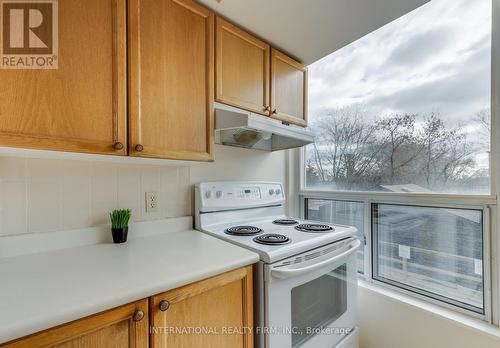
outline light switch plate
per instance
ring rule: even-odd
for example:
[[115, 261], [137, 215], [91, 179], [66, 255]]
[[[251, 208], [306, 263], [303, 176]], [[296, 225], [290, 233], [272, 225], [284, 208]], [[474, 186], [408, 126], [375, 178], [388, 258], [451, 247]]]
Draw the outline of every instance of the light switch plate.
[[152, 192], [146, 192], [145, 196], [146, 202], [146, 212], [149, 213], [154, 212], [158, 212], [159, 210], [159, 197], [158, 192], [154, 191], [150, 191]]

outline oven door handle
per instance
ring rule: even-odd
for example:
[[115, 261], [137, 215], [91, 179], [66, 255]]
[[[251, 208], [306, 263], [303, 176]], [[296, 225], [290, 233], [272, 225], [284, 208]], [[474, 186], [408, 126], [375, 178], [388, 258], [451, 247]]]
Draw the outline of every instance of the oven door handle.
[[327, 259], [311, 265], [300, 268], [286, 268], [272, 269], [270, 272], [271, 276], [277, 278], [281, 279], [285, 279], [303, 274], [312, 271], [322, 268], [338, 261], [339, 260], [348, 256], [355, 252], [362, 244], [360, 240], [356, 238], [355, 240], [348, 244], [348, 249], [340, 254], [337, 254]]

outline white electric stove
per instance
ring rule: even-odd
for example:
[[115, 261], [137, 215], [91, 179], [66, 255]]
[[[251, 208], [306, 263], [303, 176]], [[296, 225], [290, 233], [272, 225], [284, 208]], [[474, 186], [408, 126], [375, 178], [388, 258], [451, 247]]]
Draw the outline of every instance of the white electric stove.
[[356, 310], [357, 287], [356, 252], [361, 245], [355, 227], [290, 218], [285, 215], [285, 195], [281, 184], [273, 182], [210, 182], [197, 184], [195, 190], [195, 223], [198, 230], [259, 253], [261, 261], [254, 267], [254, 294], [256, 326], [255, 331], [256, 347], [278, 348], [287, 347], [319, 348], [357, 347]]

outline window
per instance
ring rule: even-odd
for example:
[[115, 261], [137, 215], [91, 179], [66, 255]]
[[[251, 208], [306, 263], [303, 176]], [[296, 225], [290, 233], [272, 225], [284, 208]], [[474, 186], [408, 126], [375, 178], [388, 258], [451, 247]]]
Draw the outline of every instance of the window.
[[306, 186], [328, 190], [382, 191], [391, 192], [424, 192], [486, 194], [490, 192], [489, 177], [491, 78], [491, 0], [433, 0], [420, 8], [309, 66], [309, 126], [316, 135], [316, 143], [307, 147], [305, 162]]
[[[364, 240], [364, 204], [360, 202], [333, 200], [314, 199], [308, 199], [307, 204], [306, 219], [311, 220], [353, 226], [358, 230], [358, 237], [362, 240]], [[358, 272], [362, 274], [364, 271], [364, 249], [360, 248], [357, 254], [358, 266]]]
[[309, 66], [309, 129], [316, 134], [315, 143], [306, 147], [302, 153], [300, 191], [304, 217], [312, 220], [356, 226], [360, 238], [366, 237], [367, 244], [358, 255], [358, 270], [366, 280], [461, 311], [488, 321], [492, 320], [491, 296], [487, 290], [491, 287], [489, 270], [492, 265], [488, 255], [490, 229], [488, 206], [497, 204], [497, 198], [490, 196], [490, 136], [492, 29], [492, 0], [432, 0], [425, 5]]
[[462, 307], [479, 313], [484, 314], [483, 283], [483, 234], [482, 211], [474, 210], [381, 204], [372, 204], [373, 238], [373, 277], [378, 280]]

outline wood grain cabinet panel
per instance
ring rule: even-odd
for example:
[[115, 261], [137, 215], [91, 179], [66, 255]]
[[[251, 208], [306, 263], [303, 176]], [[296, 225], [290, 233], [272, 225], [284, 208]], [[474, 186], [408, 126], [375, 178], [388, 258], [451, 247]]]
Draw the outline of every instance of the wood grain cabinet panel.
[[307, 126], [307, 70], [303, 65], [280, 52], [272, 48], [271, 55], [271, 117], [279, 120], [302, 126]]
[[221, 18], [217, 16], [216, 21], [216, 100], [220, 102], [262, 114], [269, 115], [270, 110], [269, 101], [269, 73], [270, 45], [256, 38]]
[[126, 155], [126, 144], [126, 0], [65, 0], [58, 2], [58, 69], [52, 70], [4, 69], [0, 70], [0, 146], [6, 146], [82, 152], [117, 154]]
[[[151, 320], [151, 344], [153, 348], [196, 348], [200, 347], [211, 348], [229, 347], [234, 348], [244, 347], [249, 348], [253, 347], [253, 336], [251, 331], [246, 329], [253, 327], [252, 280], [252, 266], [243, 268], [232, 271], [152, 297], [150, 302]], [[193, 332], [191, 328], [202, 328], [203, 332]]]
[[37, 348], [41, 347], [74, 348], [147, 348], [149, 343], [148, 299], [145, 299], [126, 305], [89, 317], [26, 337], [0, 346], [6, 348]]
[[214, 46], [214, 16], [212, 12], [190, 0], [129, 0], [129, 132], [130, 138], [129, 145], [130, 155], [137, 156], [188, 160], [209, 161], [213, 159], [213, 102]]

